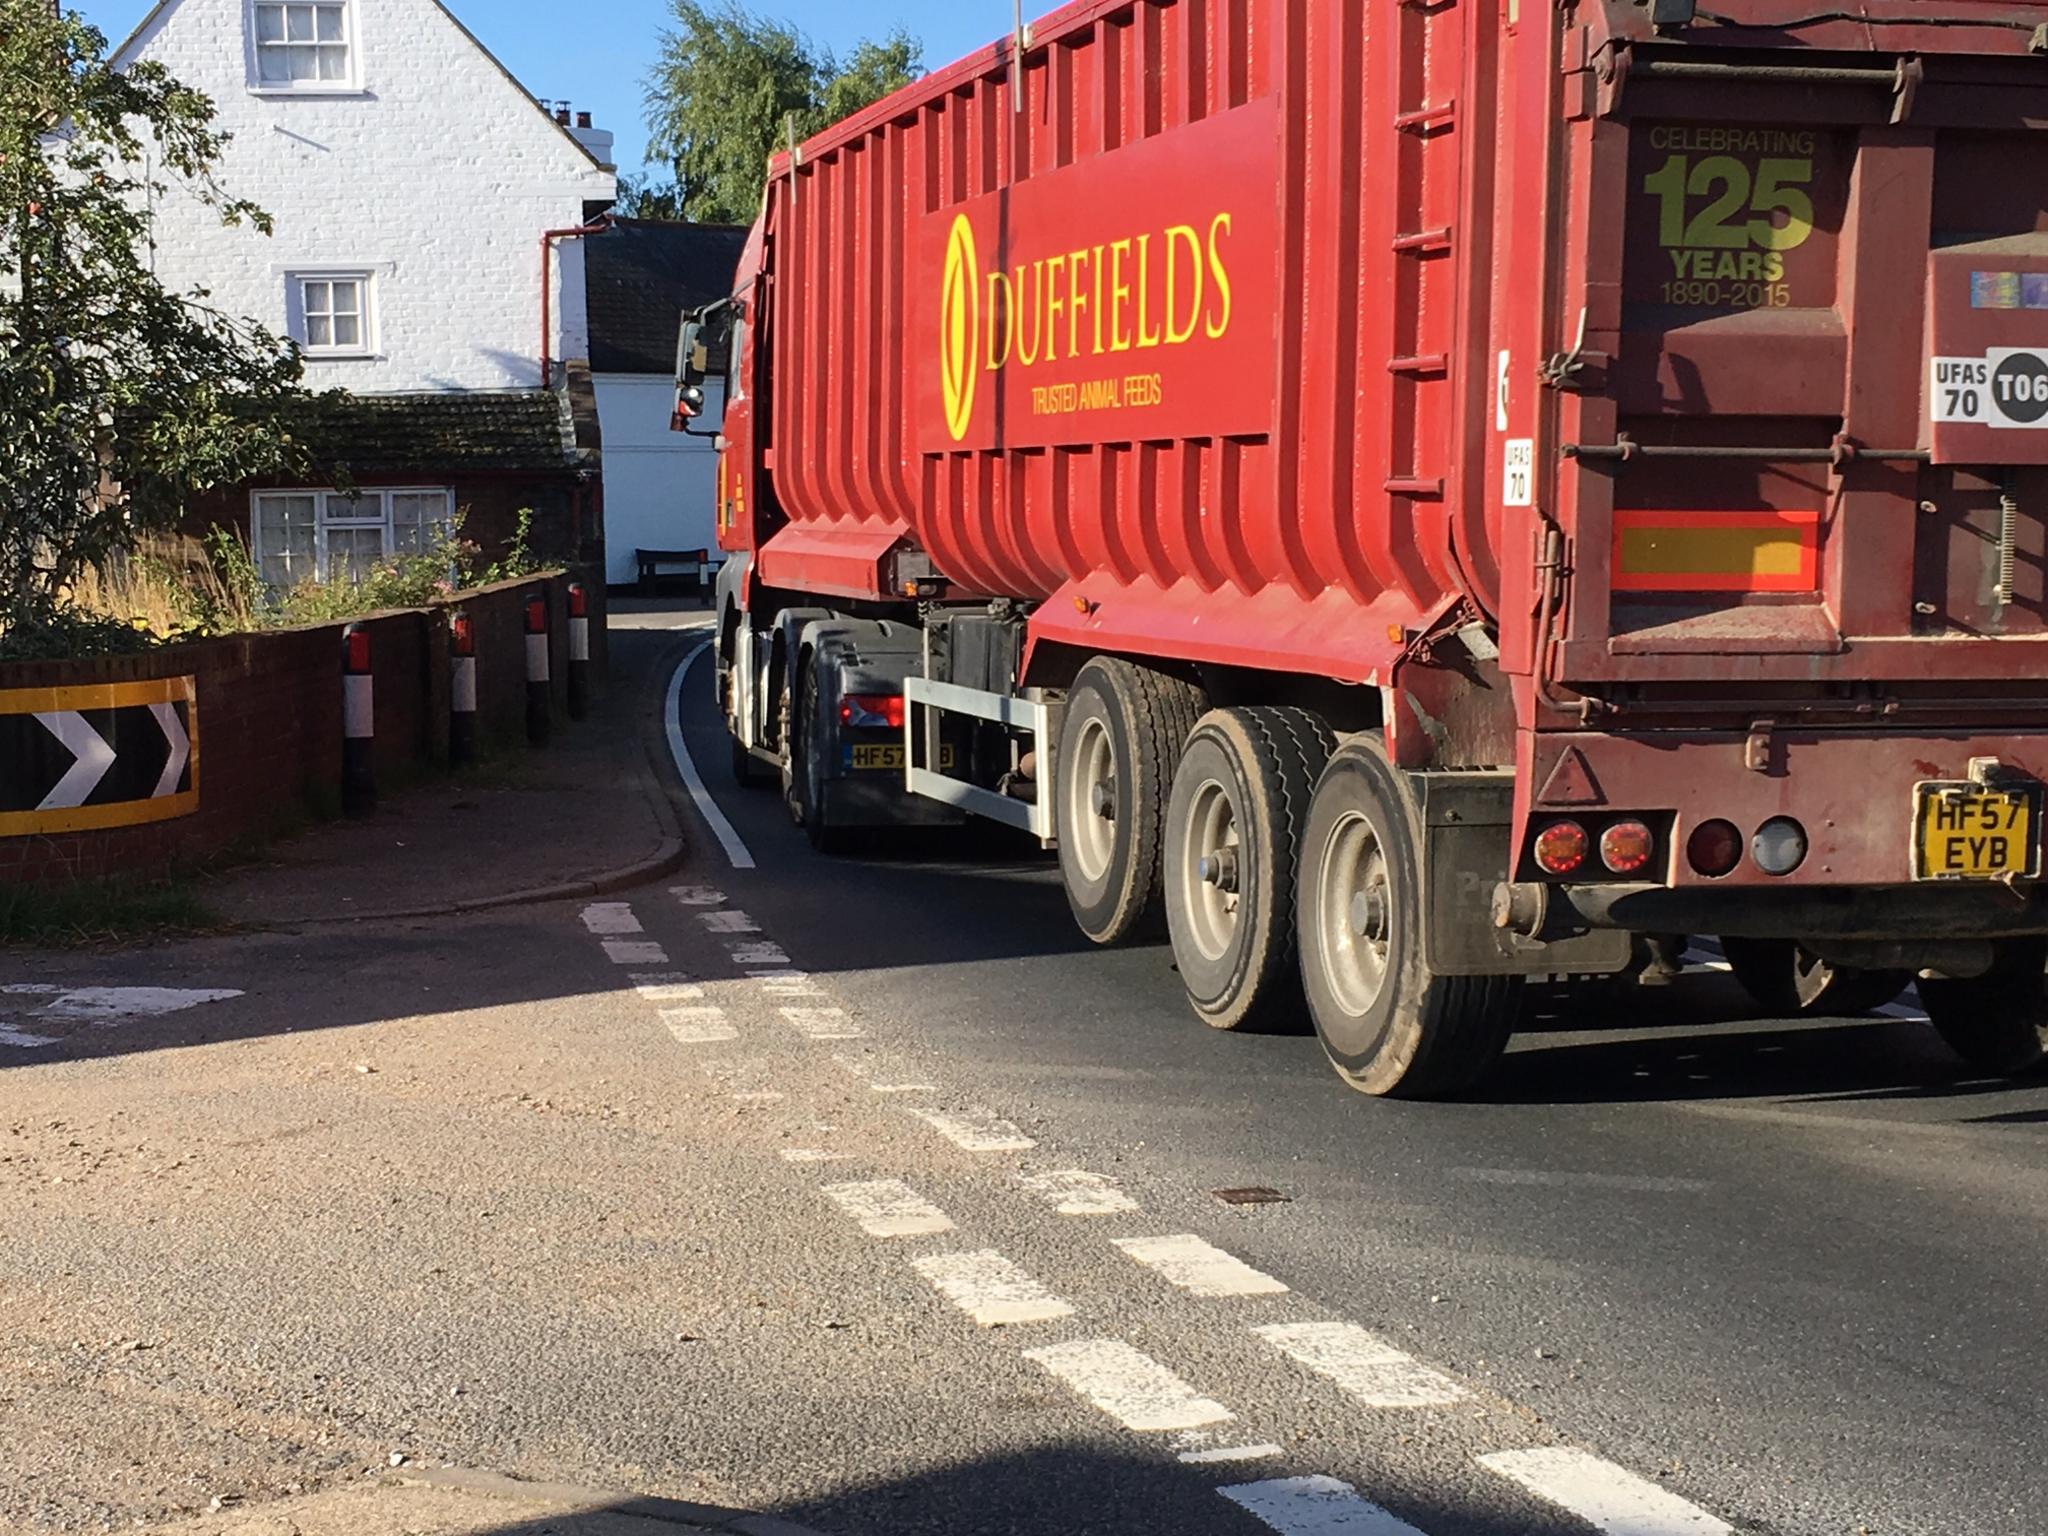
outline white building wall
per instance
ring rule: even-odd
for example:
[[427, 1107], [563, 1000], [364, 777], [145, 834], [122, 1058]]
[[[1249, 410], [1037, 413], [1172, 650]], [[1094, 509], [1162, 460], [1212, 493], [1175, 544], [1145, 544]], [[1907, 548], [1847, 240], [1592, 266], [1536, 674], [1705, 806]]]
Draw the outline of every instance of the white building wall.
[[[625, 584], [637, 580], [636, 548], [696, 549], [716, 550], [715, 508], [717, 459], [712, 440], [670, 430], [675, 391], [674, 381], [649, 375], [600, 374], [593, 377], [604, 444], [604, 511], [608, 583]], [[714, 433], [722, 416], [723, 388], [718, 380], [706, 381], [706, 408], [697, 430]]]
[[[359, 268], [373, 273], [373, 356], [363, 360], [308, 360], [308, 384], [369, 393], [524, 388], [539, 384], [541, 233], [581, 225], [585, 200], [610, 200], [616, 185], [433, 0], [350, 0], [355, 79], [338, 89], [267, 91], [256, 86], [246, 0], [172, 0], [153, 14], [117, 62], [152, 59], [217, 103], [218, 125], [233, 135], [218, 175], [228, 192], [255, 201], [275, 218], [275, 235], [221, 227], [216, 216], [178, 189], [159, 208], [157, 271], [176, 288], [205, 287], [218, 307], [288, 332], [287, 274], [307, 268]], [[558, 246], [555, 359], [589, 355], [580, 241]], [[492, 19], [484, 0], [469, 0], [482, 27]]]

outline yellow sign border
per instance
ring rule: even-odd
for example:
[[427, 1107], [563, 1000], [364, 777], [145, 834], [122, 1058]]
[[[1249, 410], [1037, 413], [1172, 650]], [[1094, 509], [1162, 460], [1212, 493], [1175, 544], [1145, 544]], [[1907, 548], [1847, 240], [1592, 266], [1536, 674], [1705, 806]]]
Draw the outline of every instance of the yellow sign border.
[[172, 796], [74, 808], [0, 813], [0, 838], [107, 830], [177, 819], [197, 813], [200, 803], [200, 728], [195, 677], [183, 676], [133, 682], [0, 690], [0, 715], [112, 709], [181, 702], [187, 704], [190, 789]]

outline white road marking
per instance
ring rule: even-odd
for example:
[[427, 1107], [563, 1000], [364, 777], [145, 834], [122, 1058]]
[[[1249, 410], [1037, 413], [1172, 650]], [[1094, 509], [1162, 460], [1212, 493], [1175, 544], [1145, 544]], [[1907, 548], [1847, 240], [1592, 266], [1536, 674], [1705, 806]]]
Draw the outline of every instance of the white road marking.
[[1251, 1330], [1287, 1355], [1335, 1382], [1345, 1392], [1374, 1408], [1394, 1408], [1431, 1406], [1451, 1403], [1466, 1395], [1462, 1386], [1357, 1325], [1344, 1322], [1313, 1322], [1265, 1325]]
[[708, 931], [715, 933], [757, 933], [761, 931], [759, 924], [743, 911], [736, 909], [709, 911], [698, 914], [698, 919]]
[[634, 935], [644, 932], [643, 926], [627, 902], [589, 904], [581, 912], [581, 919], [588, 932], [597, 935]]
[[834, 1152], [810, 1148], [786, 1148], [781, 1151], [780, 1155], [784, 1161], [794, 1163], [818, 1163], [847, 1160], [852, 1156], [848, 1153]]
[[692, 885], [670, 887], [670, 893], [680, 904], [688, 906], [721, 906], [726, 900], [725, 894], [716, 888]]
[[1220, 1487], [1217, 1492], [1284, 1536], [1424, 1536], [1419, 1530], [1357, 1494], [1352, 1485], [1323, 1474]]
[[1191, 1464], [1202, 1464], [1246, 1461], [1275, 1457], [1283, 1454], [1282, 1447], [1276, 1444], [1264, 1443], [1260, 1444], [1183, 1451], [1177, 1454], [1180, 1462]]
[[870, 1083], [871, 1092], [890, 1094], [939, 1091], [939, 1084], [925, 1082], [907, 1082], [903, 1083]]
[[92, 1022], [141, 1017], [157, 1017], [184, 1011], [203, 1004], [233, 999], [245, 995], [238, 989], [176, 989], [172, 988], [87, 986], [74, 988], [45, 988], [28, 994], [52, 996], [53, 1000], [37, 1012], [37, 1017]]
[[663, 1009], [660, 1016], [671, 1034], [680, 1044], [714, 1043], [738, 1038], [738, 1031], [727, 1018], [724, 1009], [714, 1006]]
[[693, 760], [685, 743], [680, 724], [680, 700], [684, 678], [694, 663], [713, 643], [708, 637], [688, 653], [679, 664], [669, 683], [665, 704], [664, 719], [671, 753], [683, 782], [698, 810], [721, 845], [734, 869], [751, 869], [756, 867], [754, 858], [737, 831], [716, 804]]
[[1582, 1519], [1607, 1536], [1732, 1536], [1733, 1527], [1653, 1483], [1589, 1453], [1568, 1448], [1537, 1448], [1501, 1452], [1478, 1457], [1479, 1464]]
[[913, 1107], [908, 1112], [927, 1123], [963, 1150], [978, 1152], [1026, 1150], [1037, 1144], [1013, 1123], [985, 1110], [950, 1112]]
[[658, 942], [621, 939], [606, 939], [601, 942], [607, 955], [614, 964], [640, 966], [665, 966], [669, 964], [668, 956]]
[[1081, 1170], [1054, 1170], [1019, 1175], [1020, 1182], [1029, 1190], [1052, 1205], [1060, 1214], [1075, 1215], [1117, 1214], [1138, 1210], [1138, 1204], [1121, 1190], [1115, 1181], [1105, 1176]]
[[771, 995], [804, 996], [821, 996], [826, 995], [808, 973], [795, 970], [750, 970], [746, 975], [762, 984], [762, 990]]
[[789, 957], [776, 943], [765, 941], [735, 943], [728, 951], [734, 963], [743, 967], [752, 966], [779, 966], [789, 964]]
[[807, 1037], [814, 1040], [860, 1039], [865, 1033], [860, 1026], [851, 1022], [844, 1010], [836, 1007], [815, 1008], [801, 1007], [784, 1007], [779, 1010], [783, 1018]]
[[670, 972], [666, 973], [633, 973], [630, 977], [639, 996], [650, 1002], [668, 1002], [691, 1001], [703, 997], [702, 987], [694, 982], [687, 973]]
[[16, 1030], [0, 1025], [0, 1047], [23, 1049], [31, 1049], [56, 1044], [57, 1040]]
[[1928, 1016], [1923, 1009], [1902, 1001], [1896, 1001], [1879, 1007], [1875, 1011], [1878, 1015], [1908, 1022], [1927, 1022]]
[[983, 1251], [929, 1255], [913, 1260], [913, 1266], [944, 1295], [984, 1327], [1048, 1320], [1072, 1315], [1075, 1309], [996, 1251]]
[[783, 1092], [769, 1090], [736, 1091], [729, 1096], [736, 1102], [749, 1103], [781, 1102], [786, 1096]]
[[1217, 1297], [1287, 1293], [1287, 1285], [1189, 1233], [1170, 1236], [1116, 1239], [1116, 1245], [1140, 1263], [1146, 1265], [1173, 1284], [1199, 1297]]
[[1127, 1343], [1118, 1340], [1100, 1339], [1066, 1343], [1026, 1351], [1024, 1356], [1065, 1382], [1069, 1387], [1130, 1429], [1142, 1431], [1181, 1430], [1229, 1420], [1234, 1416], [1219, 1403], [1199, 1396], [1186, 1382]]
[[893, 1237], [931, 1234], [953, 1230], [953, 1223], [941, 1210], [898, 1179], [826, 1186], [822, 1192], [872, 1236]]

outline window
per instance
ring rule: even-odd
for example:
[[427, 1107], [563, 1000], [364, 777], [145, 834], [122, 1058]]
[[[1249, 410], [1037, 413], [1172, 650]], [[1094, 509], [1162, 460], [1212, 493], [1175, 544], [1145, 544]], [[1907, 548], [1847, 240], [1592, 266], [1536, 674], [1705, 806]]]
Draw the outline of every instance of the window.
[[362, 582], [381, 559], [426, 552], [453, 524], [452, 492], [446, 489], [364, 488], [352, 493], [329, 491], [270, 491], [254, 493], [251, 523], [254, 554], [265, 583], [285, 590], [311, 580]]
[[343, 273], [295, 274], [289, 279], [292, 289], [288, 329], [309, 357], [363, 357], [371, 353], [370, 276], [366, 272]]
[[256, 84], [264, 89], [347, 88], [353, 84], [351, 65], [350, 6], [347, 0], [316, 0], [312, 3], [275, 3], [271, 0], [252, 0]]

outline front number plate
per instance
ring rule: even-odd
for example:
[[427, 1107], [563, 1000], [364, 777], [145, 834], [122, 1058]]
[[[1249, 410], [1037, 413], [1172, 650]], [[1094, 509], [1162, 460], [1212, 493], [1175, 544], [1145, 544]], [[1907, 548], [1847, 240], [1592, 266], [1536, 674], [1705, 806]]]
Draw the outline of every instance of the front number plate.
[[1926, 783], [1916, 787], [1915, 878], [1923, 880], [1962, 880], [2031, 877], [2039, 874], [2038, 791], [1992, 788], [1971, 783]]

